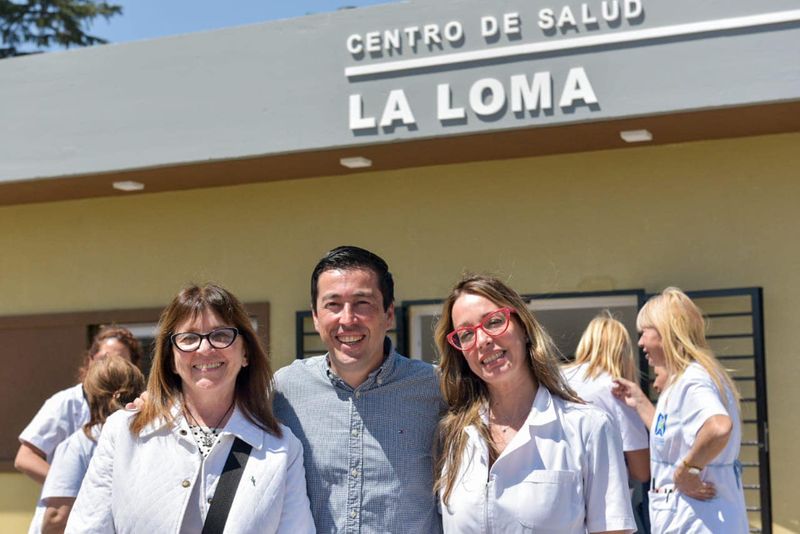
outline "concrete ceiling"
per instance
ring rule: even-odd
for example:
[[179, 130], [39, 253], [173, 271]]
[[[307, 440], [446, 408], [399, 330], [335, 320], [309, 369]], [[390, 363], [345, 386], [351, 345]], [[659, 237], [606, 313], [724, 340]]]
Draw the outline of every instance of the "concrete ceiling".
[[[6, 183], [0, 186], [0, 206], [99, 197], [117, 196], [325, 176], [349, 175], [358, 172], [372, 172], [426, 166], [528, 157], [599, 150], [615, 149], [800, 131], [800, 102], [783, 103], [721, 109], [554, 127], [519, 129], [503, 132], [449, 137], [328, 150], [219, 161], [210, 161], [153, 168], [132, 169], [117, 172]], [[628, 144], [620, 139], [620, 130], [647, 129], [654, 135], [650, 143]], [[374, 165], [369, 169], [349, 170], [339, 164], [340, 157], [362, 156], [371, 159]], [[113, 190], [112, 182], [130, 180], [146, 184], [142, 192], [127, 193]]]

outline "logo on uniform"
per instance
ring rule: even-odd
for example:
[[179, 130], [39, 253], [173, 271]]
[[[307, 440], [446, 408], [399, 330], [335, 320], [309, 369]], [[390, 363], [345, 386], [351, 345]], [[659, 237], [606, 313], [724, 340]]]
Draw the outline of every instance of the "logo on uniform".
[[656, 436], [664, 436], [666, 424], [667, 414], [658, 414], [658, 416], [655, 427], [654, 434]]

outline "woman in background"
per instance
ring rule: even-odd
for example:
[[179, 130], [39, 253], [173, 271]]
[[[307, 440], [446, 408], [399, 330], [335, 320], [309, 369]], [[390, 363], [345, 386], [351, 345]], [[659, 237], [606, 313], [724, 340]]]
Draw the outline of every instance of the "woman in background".
[[90, 418], [83, 428], [70, 436], [57, 447], [51, 468], [43, 487], [41, 500], [46, 507], [41, 530], [43, 534], [63, 533], [68, 517], [95, 449], [102, 427], [108, 416], [132, 400], [144, 390], [145, 384], [144, 376], [139, 369], [128, 360], [115, 356], [109, 356], [90, 367], [83, 382], [83, 386], [89, 406]]
[[569, 384], [581, 398], [606, 411], [616, 423], [621, 433], [623, 451], [630, 476], [640, 482], [648, 482], [650, 478], [648, 432], [636, 411], [612, 395], [613, 379], [624, 378], [633, 382], [637, 381], [637, 365], [630, 337], [624, 325], [613, 318], [606, 312], [595, 317], [584, 331], [577, 348], [574, 363], [564, 366], [564, 374]]
[[[48, 399], [32, 420], [19, 436], [20, 445], [15, 460], [15, 468], [41, 484], [47, 475], [56, 447], [64, 440], [83, 426], [89, 418], [89, 409], [81, 383], [58, 392]], [[129, 330], [114, 326], [100, 328], [85, 356], [83, 364], [79, 371], [79, 380], [82, 382], [92, 364], [111, 355], [122, 357], [138, 365], [142, 355], [140, 344]]]
[[664, 384], [655, 409], [636, 383], [625, 379], [618, 379], [615, 394], [636, 410], [650, 429], [650, 454], [653, 477], [649, 494], [651, 527], [654, 533], [745, 533], [749, 530], [738, 458], [741, 439], [741, 428], [738, 391], [733, 381], [714, 355], [706, 339], [704, 319], [700, 310], [681, 290], [671, 287], [650, 299], [641, 310], [637, 319], [637, 328], [641, 333], [639, 344], [646, 354], [651, 366], [664, 368]]
[[445, 302], [435, 336], [441, 360], [441, 388], [449, 410], [440, 423], [440, 447], [435, 488], [439, 493], [445, 533], [492, 531], [508, 533], [538, 531], [581, 534], [588, 532], [630, 532], [635, 528], [619, 434], [607, 414], [580, 401], [560, 374], [555, 346], [517, 293], [498, 279], [481, 275], [465, 277], [456, 285]]

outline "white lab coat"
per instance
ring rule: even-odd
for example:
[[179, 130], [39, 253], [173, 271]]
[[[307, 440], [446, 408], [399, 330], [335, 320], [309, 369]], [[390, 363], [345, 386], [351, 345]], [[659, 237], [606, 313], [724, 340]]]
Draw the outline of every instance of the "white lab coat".
[[[727, 405], [723, 404], [720, 393], [710, 376], [702, 366], [692, 362], [677, 381], [661, 392], [651, 428], [651, 457], [652, 487], [659, 490], [649, 492], [651, 526], [653, 534], [706, 533], [746, 534], [749, 530], [738, 460], [741, 438], [740, 416], [732, 393], [726, 389]], [[702, 470], [701, 478], [715, 484], [717, 496], [709, 501], [700, 501], [669, 490], [674, 487], [673, 476], [675, 468], [683, 459], [693, 445], [697, 433], [708, 418], [715, 415], [726, 415], [732, 419], [733, 430], [725, 449]]]
[[540, 386], [526, 421], [489, 470], [488, 463], [488, 446], [473, 426], [465, 429], [469, 436], [456, 484], [447, 505], [441, 503], [444, 533], [496, 532], [505, 534], [530, 532], [572, 534], [610, 530], [635, 530], [627, 482], [627, 474], [618, 432], [605, 412], [591, 406], [573, 403], [551, 395], [546, 388]]

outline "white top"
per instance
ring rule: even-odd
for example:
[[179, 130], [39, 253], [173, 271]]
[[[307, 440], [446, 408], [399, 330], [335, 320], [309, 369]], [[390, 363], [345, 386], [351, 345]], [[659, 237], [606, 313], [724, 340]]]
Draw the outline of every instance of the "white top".
[[[96, 446], [96, 442], [89, 439], [81, 428], [59, 444], [53, 456], [52, 464], [47, 476], [31, 523], [28, 530], [28, 534], [40, 534], [46, 508], [44, 499], [52, 497], [76, 497]], [[94, 427], [93, 432], [95, 438], [99, 437], [100, 431], [99, 427]]]
[[120, 410], [108, 418], [67, 525], [66, 533], [162, 533], [199, 532], [208, 510], [224, 465], [236, 436], [253, 446], [231, 508], [225, 528], [225, 533], [272, 533], [305, 534], [315, 531], [306, 490], [302, 446], [289, 429], [282, 425], [283, 437], [278, 438], [250, 423], [237, 408], [207, 458], [203, 460], [189, 430], [188, 424], [175, 407], [176, 422], [172, 426], [157, 422], [149, 425], [134, 437], [128, 426], [134, 413]]
[[88, 421], [90, 416], [88, 404], [84, 396], [81, 383], [58, 392], [47, 400], [19, 436], [19, 441], [29, 443], [44, 452], [48, 463], [52, 463], [53, 455], [57, 446], [68, 437], [78, 430]]
[[488, 446], [473, 426], [464, 429], [469, 435], [458, 477], [447, 505], [440, 502], [445, 533], [486, 532], [506, 533], [529, 532], [550, 532], [562, 534], [575, 534], [611, 530], [635, 530], [627, 482], [627, 474], [618, 433], [605, 412], [590, 406], [569, 402], [551, 395], [545, 387], [539, 387], [527, 420], [492, 466], [488, 469]]
[[[650, 492], [650, 514], [654, 532], [661, 532], [669, 525], [680, 525], [680, 530], [674, 532], [747, 533], [749, 529], [738, 460], [741, 438], [740, 415], [732, 393], [726, 387], [727, 406], [722, 402], [720, 393], [710, 376], [702, 366], [692, 362], [677, 381], [663, 391], [658, 401], [651, 431], [651, 468], [654, 487], [662, 492]], [[675, 467], [689, 451], [699, 430], [707, 419], [715, 415], [726, 415], [732, 419], [733, 429], [726, 447], [701, 473], [701, 479], [715, 484], [717, 496], [709, 501], [699, 501], [677, 493], [662, 491], [673, 487], [672, 479]]]
[[[83, 426], [90, 418], [89, 407], [83, 393], [82, 383], [68, 388], [60, 391], [48, 398], [31, 421], [20, 434], [18, 438], [21, 443], [28, 443], [41, 450], [45, 454], [47, 463], [52, 464], [57, 446]], [[29, 528], [29, 534], [39, 534], [45, 510], [44, 504], [40, 498]]]
[[635, 410], [613, 396], [611, 392], [613, 385], [613, 378], [607, 373], [603, 371], [595, 378], [586, 378], [586, 371], [589, 366], [588, 362], [563, 368], [563, 373], [569, 384], [578, 394], [584, 400], [602, 409], [609, 414], [621, 433], [623, 451], [627, 452], [649, 448], [647, 428]]
[[[89, 438], [82, 429], [74, 433], [61, 443], [56, 450], [52, 465], [44, 484], [41, 496], [42, 500], [53, 497], [76, 497], [78, 493], [92, 457], [97, 446], [97, 442]], [[100, 435], [100, 426], [94, 426], [91, 431], [96, 441]]]

